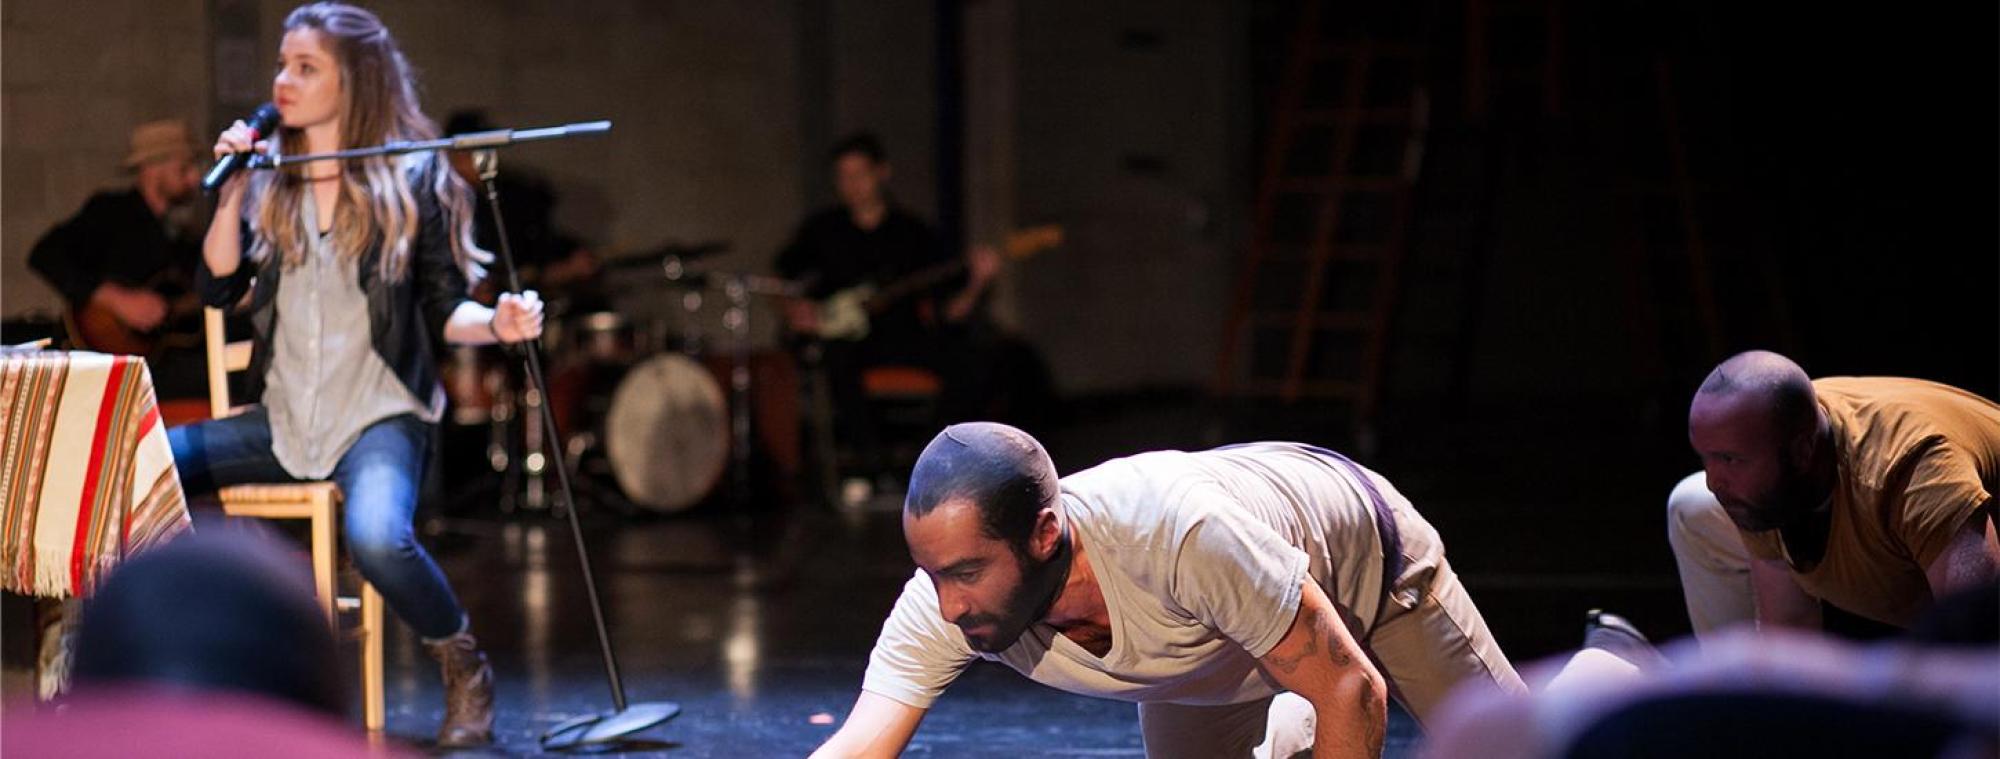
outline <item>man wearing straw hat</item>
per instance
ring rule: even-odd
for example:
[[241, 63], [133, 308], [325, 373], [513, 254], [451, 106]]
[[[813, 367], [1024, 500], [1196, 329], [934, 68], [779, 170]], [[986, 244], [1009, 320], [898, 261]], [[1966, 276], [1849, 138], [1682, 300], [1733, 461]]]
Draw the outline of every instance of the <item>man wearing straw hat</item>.
[[[35, 244], [29, 263], [64, 298], [72, 316], [72, 341], [78, 347], [109, 352], [146, 352], [157, 390], [162, 398], [206, 397], [199, 339], [157, 339], [164, 328], [179, 333], [176, 317], [193, 316], [192, 299], [183, 298], [200, 247], [187, 210], [198, 197], [198, 171], [189, 128], [183, 120], [171, 119], [143, 123], [133, 130], [122, 168], [132, 179], [131, 187], [95, 193], [75, 215], [55, 226]], [[176, 298], [187, 301], [188, 308], [175, 308]]]

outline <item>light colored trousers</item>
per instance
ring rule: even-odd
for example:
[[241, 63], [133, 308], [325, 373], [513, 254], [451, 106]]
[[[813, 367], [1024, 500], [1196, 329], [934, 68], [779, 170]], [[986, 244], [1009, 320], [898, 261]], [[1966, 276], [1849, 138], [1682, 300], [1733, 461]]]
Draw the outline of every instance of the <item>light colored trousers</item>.
[[1705, 475], [1699, 471], [1678, 482], [1667, 501], [1667, 535], [1674, 554], [1693, 631], [1703, 638], [1726, 627], [1754, 622], [1755, 612], [1753, 592], [1749, 574], [1750, 558], [1738, 531], [1705, 483]]
[[[1456, 575], [1443, 560], [1440, 548], [1435, 558], [1436, 573], [1429, 588], [1412, 609], [1389, 603], [1381, 619], [1361, 642], [1388, 681], [1392, 694], [1422, 723], [1455, 685], [1476, 678], [1490, 680], [1505, 692], [1526, 693], [1526, 687], [1500, 649]], [[1148, 759], [1169, 757], [1287, 759], [1312, 749], [1315, 721], [1311, 705], [1296, 694], [1283, 693], [1272, 698], [1225, 706], [1194, 706], [1144, 702], [1137, 707]]]

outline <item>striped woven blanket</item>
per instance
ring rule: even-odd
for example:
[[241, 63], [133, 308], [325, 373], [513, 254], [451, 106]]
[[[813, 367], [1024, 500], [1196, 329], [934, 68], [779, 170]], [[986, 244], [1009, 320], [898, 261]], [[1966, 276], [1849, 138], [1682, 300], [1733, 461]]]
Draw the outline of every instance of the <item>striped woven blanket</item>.
[[23, 352], [0, 354], [0, 589], [52, 598], [87, 595], [124, 557], [174, 536], [191, 525], [147, 368], [140, 358], [89, 353]]

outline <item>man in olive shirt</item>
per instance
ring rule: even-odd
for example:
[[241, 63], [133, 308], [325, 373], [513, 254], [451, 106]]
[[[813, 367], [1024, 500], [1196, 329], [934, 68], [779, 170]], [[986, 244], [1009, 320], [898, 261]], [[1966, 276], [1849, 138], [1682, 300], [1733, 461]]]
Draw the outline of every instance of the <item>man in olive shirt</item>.
[[1732, 357], [1712, 371], [1690, 405], [1689, 438], [1705, 469], [1681, 482], [1669, 500], [1669, 534], [1680, 570], [1691, 619], [1699, 635], [1753, 619], [1761, 626], [1821, 627], [1821, 603], [1891, 626], [1907, 628], [1932, 600], [1956, 589], [1992, 582], [2000, 572], [2000, 546], [1994, 534], [1994, 493], [2000, 486], [2000, 405], [1963, 390], [1921, 380], [1894, 378], [1809, 378], [1795, 363], [1775, 353], [1751, 352]]

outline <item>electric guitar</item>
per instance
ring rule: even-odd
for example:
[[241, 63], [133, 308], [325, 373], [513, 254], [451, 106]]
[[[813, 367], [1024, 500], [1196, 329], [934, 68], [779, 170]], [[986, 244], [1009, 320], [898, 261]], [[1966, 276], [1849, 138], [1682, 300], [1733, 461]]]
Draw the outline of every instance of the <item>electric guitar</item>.
[[[870, 331], [870, 317], [907, 298], [927, 291], [963, 273], [967, 267], [966, 260], [959, 258], [923, 268], [883, 285], [864, 284], [837, 291], [816, 304], [818, 328], [814, 335], [823, 340], [855, 341], [865, 338]], [[1004, 238], [999, 247], [1002, 263], [1026, 259], [1044, 250], [1062, 245], [1065, 230], [1059, 225], [1044, 225], [1015, 231]]]

